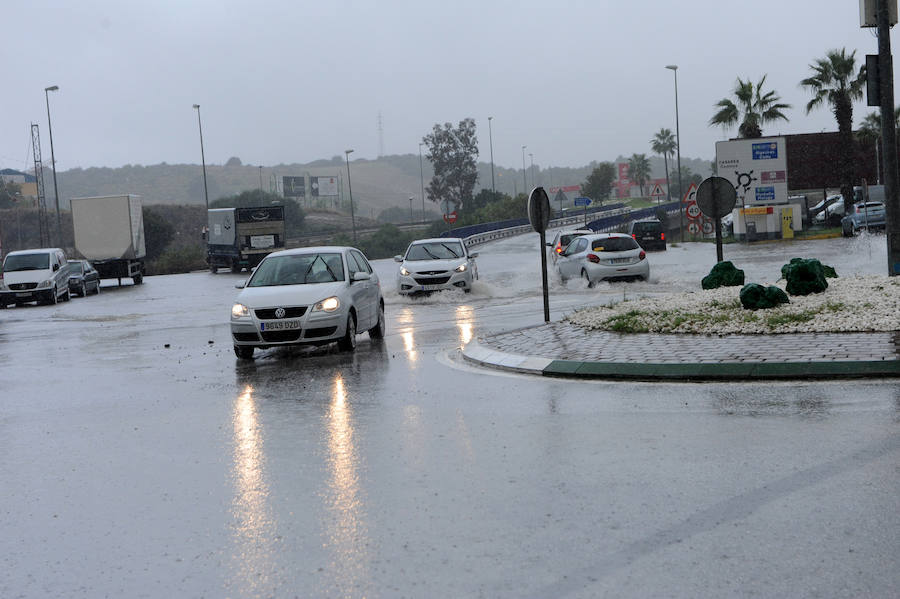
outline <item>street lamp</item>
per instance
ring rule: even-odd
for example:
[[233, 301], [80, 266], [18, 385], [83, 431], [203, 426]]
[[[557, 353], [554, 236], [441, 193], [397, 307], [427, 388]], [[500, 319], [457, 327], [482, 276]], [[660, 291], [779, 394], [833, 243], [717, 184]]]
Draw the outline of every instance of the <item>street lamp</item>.
[[490, 148], [491, 168], [492, 190], [492, 195], [496, 195], [495, 185], [494, 168], [494, 164], [492, 144], [492, 131], [491, 122], [493, 117], [489, 115], [488, 119], [489, 125], [489, 138]]
[[536, 187], [535, 186], [534, 167], [533, 154], [529, 152], [530, 163], [532, 188]]
[[682, 182], [682, 175], [680, 161], [680, 134], [678, 112], [677, 74], [678, 65], [667, 65], [665, 68], [672, 70], [674, 75], [675, 91], [676, 128], [676, 140], [677, 162], [679, 189], [679, 196], [678, 200], [679, 206], [679, 211], [680, 241], [684, 242], [684, 235], [683, 206], [682, 197], [684, 192]]
[[200, 139], [202, 167], [203, 171], [204, 193], [206, 208], [208, 211], [209, 209], [207, 175], [205, 163], [205, 158], [202, 131], [202, 125], [200, 111], [200, 104], [194, 104], [192, 108], [197, 109], [199, 134]]
[[413, 208], [413, 203], [414, 197], [410, 195], [409, 199], [410, 205], [410, 223], [414, 223]]
[[353, 149], [344, 150], [347, 165], [348, 177], [348, 188], [350, 200], [351, 217], [353, 234], [354, 245], [356, 245], [357, 241], [355, 222], [354, 207], [352, 195], [352, 185], [350, 171], [349, 154], [355, 151]]
[[425, 212], [425, 199], [424, 176], [422, 156], [422, 149], [423, 143], [419, 143], [420, 174], [421, 182], [422, 204], [422, 222], [424, 223], [426, 219]]
[[525, 160], [525, 150], [528, 146], [524, 145], [522, 147], [522, 153], [523, 175], [523, 191], [527, 196], [527, 174]]
[[49, 105], [49, 91], [56, 91], [60, 88], [56, 85], [45, 88], [45, 97], [48, 119], [48, 129], [50, 138], [51, 154], [51, 160], [54, 188], [56, 216], [57, 218], [57, 244], [62, 246], [61, 221], [57, 180], [55, 165], [55, 161], [51, 121]]

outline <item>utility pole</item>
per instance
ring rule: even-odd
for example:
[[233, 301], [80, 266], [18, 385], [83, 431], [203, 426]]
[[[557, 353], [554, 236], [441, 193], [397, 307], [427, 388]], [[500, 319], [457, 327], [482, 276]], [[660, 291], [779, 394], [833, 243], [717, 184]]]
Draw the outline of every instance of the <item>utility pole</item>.
[[889, 13], [889, 0], [877, 0], [876, 16], [878, 39], [878, 76], [880, 91], [881, 120], [883, 149], [882, 153], [885, 194], [888, 276], [900, 276], [900, 202], [898, 202], [898, 179], [897, 144], [894, 117], [894, 82], [891, 51]]

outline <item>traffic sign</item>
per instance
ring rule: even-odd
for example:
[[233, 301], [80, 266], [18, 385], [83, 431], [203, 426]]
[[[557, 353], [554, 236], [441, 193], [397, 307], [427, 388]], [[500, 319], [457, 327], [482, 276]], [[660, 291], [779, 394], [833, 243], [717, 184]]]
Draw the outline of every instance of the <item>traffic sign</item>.
[[560, 189], [556, 192], [556, 195], [554, 199], [554, 201], [559, 203], [560, 205], [567, 200], [567, 197], [564, 192]]
[[665, 194], [660, 185], [656, 184], [650, 194], [651, 197], [661, 197], [665, 195]]
[[535, 231], [540, 233], [546, 231], [550, 217], [550, 210], [549, 199], [545, 190], [541, 187], [536, 187], [531, 192], [528, 199], [527, 209], [529, 221]]
[[699, 186], [696, 194], [697, 204], [703, 214], [712, 219], [720, 219], [733, 210], [737, 196], [734, 186], [729, 180], [722, 177], [713, 176], [706, 179]]
[[574, 205], [577, 206], [588, 206], [590, 205], [592, 201], [590, 198], [584, 197], [577, 197], [574, 201]]
[[687, 205], [686, 210], [688, 218], [693, 219], [697, 219], [701, 216], [701, 212], [696, 202], [690, 201]]
[[697, 222], [690, 222], [689, 225], [689, 232], [694, 235], [698, 234], [700, 231], [700, 224]]
[[687, 203], [695, 200], [696, 192], [698, 188], [695, 183], [691, 183], [689, 187], [683, 197], [682, 200], [683, 203]]
[[714, 226], [712, 221], [708, 220], [704, 220], [702, 224], [702, 229], [704, 234], [707, 235], [714, 233]]
[[451, 224], [455, 223], [457, 219], [457, 213], [458, 212], [454, 211], [447, 214], [443, 214], [443, 218], [446, 223]]

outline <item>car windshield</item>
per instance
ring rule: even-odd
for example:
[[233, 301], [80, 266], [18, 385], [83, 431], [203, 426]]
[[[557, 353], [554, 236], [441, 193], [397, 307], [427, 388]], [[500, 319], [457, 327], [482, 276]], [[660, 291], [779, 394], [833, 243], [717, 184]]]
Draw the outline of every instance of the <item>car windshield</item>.
[[592, 242], [592, 250], [599, 252], [613, 252], [626, 251], [639, 248], [639, 246], [633, 238], [629, 237], [611, 237], [609, 238], [597, 239]]
[[79, 261], [71, 261], [67, 264], [69, 264], [70, 274], [73, 275], [83, 274], [84, 270], [83, 264]]
[[460, 242], [429, 242], [411, 245], [407, 251], [406, 260], [415, 261], [449, 259], [455, 259], [464, 256], [464, 252]]
[[3, 268], [4, 272], [9, 272], [35, 270], [43, 270], [49, 268], [49, 253], [34, 253], [32, 254], [26, 254], [8, 255], [4, 263]]
[[324, 283], [345, 280], [343, 262], [340, 253], [308, 253], [306, 254], [292, 254], [270, 257], [262, 261], [249, 281], [246, 287], [260, 287]]

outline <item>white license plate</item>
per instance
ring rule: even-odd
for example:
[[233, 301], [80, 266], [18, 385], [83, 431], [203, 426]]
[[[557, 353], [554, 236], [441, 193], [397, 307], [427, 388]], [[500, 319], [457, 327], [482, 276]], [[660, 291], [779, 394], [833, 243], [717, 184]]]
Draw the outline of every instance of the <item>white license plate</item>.
[[443, 285], [424, 285], [420, 286], [419, 291], [428, 291], [439, 290], [443, 288]]
[[277, 330], [282, 330], [299, 329], [301, 326], [301, 321], [297, 320], [287, 320], [283, 321], [264, 322], [260, 323], [260, 331]]
[[615, 258], [617, 259], [612, 259], [610, 260], [610, 264], [626, 264], [631, 262], [633, 260], [630, 258]]
[[15, 294], [16, 297], [30, 297], [33, 295], [32, 292], [20, 292]]

